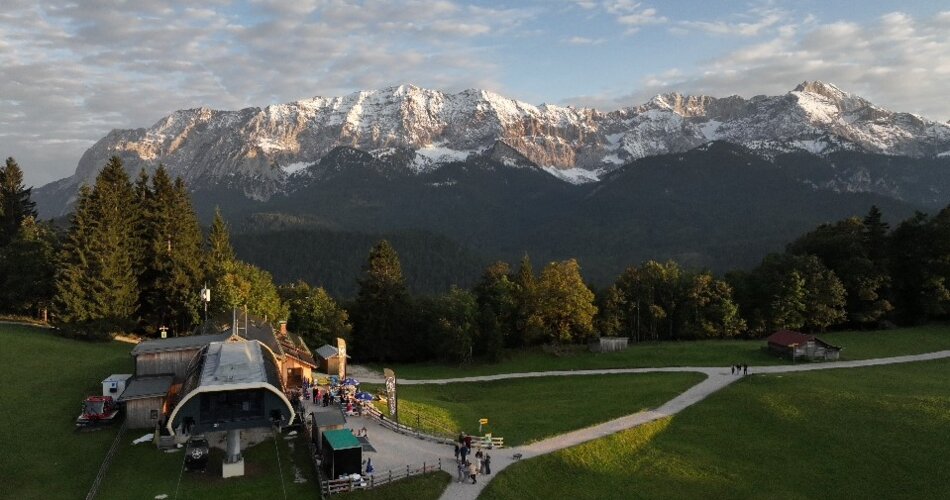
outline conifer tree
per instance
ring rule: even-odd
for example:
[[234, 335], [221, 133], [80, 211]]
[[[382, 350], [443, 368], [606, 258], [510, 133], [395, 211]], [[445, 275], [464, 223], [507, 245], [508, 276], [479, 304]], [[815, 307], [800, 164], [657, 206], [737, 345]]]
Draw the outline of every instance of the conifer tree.
[[97, 177], [93, 189], [83, 188], [80, 192], [80, 199], [67, 238], [60, 256], [60, 269], [56, 282], [57, 295], [54, 304], [58, 319], [65, 327], [86, 335], [98, 337], [124, 330], [132, 325], [139, 305], [139, 289], [134, 267], [135, 233], [136, 215], [131, 208], [135, 202], [132, 185], [118, 157], [113, 156]]
[[500, 359], [506, 336], [510, 336], [515, 326], [517, 285], [509, 279], [510, 269], [506, 262], [496, 262], [485, 269], [480, 280], [475, 286], [473, 291], [476, 298], [478, 310], [478, 327], [474, 341], [474, 355], [493, 361]]
[[142, 218], [146, 260], [142, 292], [143, 310], [148, 331], [154, 331], [164, 324], [179, 334], [189, 332], [199, 319], [199, 292], [204, 275], [201, 266], [202, 234], [186, 188], [179, 178], [173, 183], [164, 167], [160, 166], [152, 178], [152, 187], [147, 197]]
[[353, 338], [359, 353], [369, 359], [387, 361], [404, 359], [412, 356], [410, 350], [418, 339], [410, 339], [407, 327], [410, 323], [411, 303], [398, 255], [388, 241], [382, 239], [371, 251], [361, 279], [359, 281], [359, 291], [354, 305], [353, 326]]
[[57, 240], [51, 224], [36, 222], [33, 217], [27, 217], [23, 221], [15, 238], [5, 247], [0, 250], [0, 303], [3, 311], [40, 315], [49, 305], [55, 290], [55, 267]]
[[5, 246], [15, 237], [23, 220], [29, 217], [36, 217], [35, 203], [31, 199], [32, 188], [26, 188], [23, 184], [23, 173], [16, 161], [11, 157], [7, 157], [4, 167], [0, 167], [0, 246]]

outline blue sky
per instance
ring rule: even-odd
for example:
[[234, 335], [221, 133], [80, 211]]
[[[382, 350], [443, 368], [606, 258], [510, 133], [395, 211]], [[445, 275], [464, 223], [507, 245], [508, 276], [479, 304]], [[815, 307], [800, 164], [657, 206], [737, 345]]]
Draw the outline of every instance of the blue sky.
[[610, 109], [638, 104], [661, 92], [703, 93], [716, 96], [785, 93], [803, 80], [826, 80], [890, 109], [913, 112], [943, 121], [950, 119], [950, 101], [945, 97], [950, 71], [950, 5], [935, 1], [843, 2], [809, 0], [735, 1], [529, 0], [520, 2], [447, 0], [292, 0], [200, 1], [4, 0], [0, 15], [0, 155], [16, 157], [25, 170], [28, 183], [39, 185], [71, 174], [83, 151], [113, 128], [146, 127], [176, 109], [206, 106], [221, 109], [236, 109], [408, 83], [452, 92], [477, 86], [532, 103], [554, 103]]

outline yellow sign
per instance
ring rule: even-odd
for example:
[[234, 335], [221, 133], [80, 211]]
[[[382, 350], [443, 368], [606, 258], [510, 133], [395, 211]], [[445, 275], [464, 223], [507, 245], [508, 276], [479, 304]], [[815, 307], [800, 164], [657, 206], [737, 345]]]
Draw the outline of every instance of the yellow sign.
[[479, 424], [482, 425], [486, 425], [488, 424], [488, 420], [487, 418], [483, 418], [479, 420]]
[[341, 385], [346, 376], [346, 364], [347, 356], [346, 341], [341, 338], [337, 338], [338, 360], [339, 358], [338, 370], [338, 374]]

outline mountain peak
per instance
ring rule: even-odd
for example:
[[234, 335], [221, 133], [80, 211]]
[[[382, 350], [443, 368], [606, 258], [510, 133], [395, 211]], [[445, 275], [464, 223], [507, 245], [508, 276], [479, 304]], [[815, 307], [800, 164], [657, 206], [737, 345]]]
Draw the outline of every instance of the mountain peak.
[[803, 81], [802, 83], [795, 87], [794, 92], [801, 92], [821, 95], [835, 100], [839, 100], [844, 98], [851, 97], [851, 95], [833, 84], [823, 82], [819, 80], [815, 80], [813, 81]]

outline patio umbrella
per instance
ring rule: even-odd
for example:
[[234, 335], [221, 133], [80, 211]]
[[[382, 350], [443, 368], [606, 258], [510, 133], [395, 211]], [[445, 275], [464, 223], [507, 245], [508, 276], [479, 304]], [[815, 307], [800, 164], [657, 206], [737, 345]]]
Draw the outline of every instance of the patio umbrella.
[[342, 385], [358, 386], [360, 384], [359, 381], [354, 378], [350, 377], [347, 377], [347, 378], [343, 380]]
[[361, 401], [371, 401], [375, 398], [374, 397], [371, 393], [360, 391], [362, 392], [359, 392], [355, 395], [356, 399], [357, 399]]

